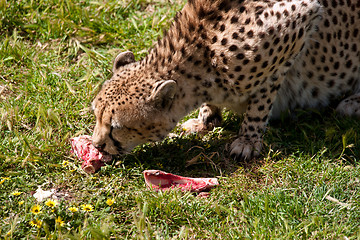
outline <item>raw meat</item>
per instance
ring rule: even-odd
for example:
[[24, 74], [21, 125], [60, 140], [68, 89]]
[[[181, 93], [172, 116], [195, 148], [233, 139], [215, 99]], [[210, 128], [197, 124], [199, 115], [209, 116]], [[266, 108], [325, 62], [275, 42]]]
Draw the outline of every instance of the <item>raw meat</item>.
[[219, 185], [217, 178], [192, 178], [184, 177], [165, 172], [158, 170], [146, 170], [143, 172], [145, 180], [147, 186], [155, 190], [166, 190], [175, 188], [179, 188], [183, 191], [200, 192], [205, 192], [218, 185]]
[[71, 138], [71, 144], [73, 151], [76, 155], [82, 161], [82, 168], [86, 173], [90, 173], [90, 174], [94, 173], [100, 169], [100, 168], [106, 164], [103, 164], [111, 161], [111, 155], [105, 153], [100, 151], [96, 148], [94, 147], [92, 143], [91, 136], [87, 135], [82, 135], [82, 136]]

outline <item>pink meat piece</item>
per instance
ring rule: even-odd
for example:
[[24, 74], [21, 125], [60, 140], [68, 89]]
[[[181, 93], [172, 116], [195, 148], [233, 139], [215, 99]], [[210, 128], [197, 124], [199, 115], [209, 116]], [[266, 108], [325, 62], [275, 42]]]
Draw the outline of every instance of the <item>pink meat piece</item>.
[[143, 172], [145, 180], [147, 186], [155, 190], [166, 190], [175, 188], [179, 188], [183, 191], [198, 192], [205, 192], [218, 185], [219, 185], [217, 178], [194, 178], [184, 177], [165, 172], [158, 170], [146, 170]]
[[81, 135], [83, 136], [75, 137], [70, 139], [71, 141], [72, 150], [76, 155], [82, 161], [82, 168], [86, 173], [90, 173], [90, 174], [94, 173], [100, 169], [100, 168], [106, 164], [103, 164], [111, 161], [111, 155], [105, 153], [100, 151], [96, 148], [93, 146], [91, 136], [87, 135]]

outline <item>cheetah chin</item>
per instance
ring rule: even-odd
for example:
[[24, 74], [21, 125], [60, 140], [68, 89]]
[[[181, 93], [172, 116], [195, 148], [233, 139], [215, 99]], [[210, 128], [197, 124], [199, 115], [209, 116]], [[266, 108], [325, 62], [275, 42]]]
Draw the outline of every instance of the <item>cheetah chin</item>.
[[263, 142], [262, 138], [269, 118], [276, 118], [283, 111], [299, 107], [304, 108], [324, 107], [332, 100], [347, 94], [351, 94], [339, 106], [337, 110], [342, 114], [359, 116], [360, 99], [359, 82], [359, 65], [360, 48], [359, 44], [360, 8], [360, 1], [354, 0], [340, 1], [318, 0], [265, 0], [261, 1], [243, 0], [236, 1], [216, 0], [190, 0], [176, 16], [170, 28], [163, 38], [159, 40], [144, 59], [137, 62], [131, 52], [120, 53], [114, 61], [112, 78], [105, 82], [92, 104], [96, 119], [96, 124], [92, 138], [95, 146], [111, 154], [124, 154], [129, 152], [136, 146], [145, 142], [162, 140], [175, 127], [178, 121], [191, 111], [201, 106], [199, 117], [187, 123], [186, 127], [194, 130], [209, 129], [221, 123], [220, 109], [225, 107], [245, 116], [238, 137], [230, 146], [230, 155], [236, 159], [248, 159], [258, 156], [261, 152]]

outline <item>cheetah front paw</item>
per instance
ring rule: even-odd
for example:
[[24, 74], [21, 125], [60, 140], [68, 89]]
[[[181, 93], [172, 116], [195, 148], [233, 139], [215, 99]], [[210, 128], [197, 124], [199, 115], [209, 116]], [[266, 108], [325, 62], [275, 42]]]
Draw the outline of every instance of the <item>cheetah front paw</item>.
[[207, 131], [207, 128], [205, 124], [199, 119], [189, 119], [181, 125], [181, 129], [186, 133], [203, 133]]
[[190, 119], [181, 125], [181, 127], [185, 132], [190, 133], [199, 133], [201, 134], [211, 130], [215, 127], [216, 127], [220, 126], [222, 121], [221, 112], [219, 108], [215, 106], [214, 106], [204, 103], [201, 107], [199, 113], [199, 114], [197, 119]]
[[221, 125], [222, 120], [221, 111], [218, 107], [204, 103], [200, 108], [198, 118], [206, 127], [208, 130], [212, 130], [215, 127], [217, 127]]
[[358, 93], [356, 94], [351, 96], [342, 101], [337, 107], [336, 110], [338, 113], [344, 116], [351, 116], [360, 117], [360, 93]]
[[262, 139], [251, 140], [247, 139], [244, 137], [239, 137], [231, 144], [230, 149], [230, 155], [233, 159], [237, 160], [239, 159], [246, 160], [250, 159], [254, 157], [258, 157], [260, 154], [262, 147]]

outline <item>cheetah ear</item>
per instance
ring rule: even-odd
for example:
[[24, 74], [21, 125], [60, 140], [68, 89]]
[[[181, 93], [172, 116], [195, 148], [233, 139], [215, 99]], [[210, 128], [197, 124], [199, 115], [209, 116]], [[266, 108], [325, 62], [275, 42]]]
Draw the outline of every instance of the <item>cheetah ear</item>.
[[154, 89], [150, 97], [150, 100], [154, 102], [156, 108], [161, 109], [166, 109], [170, 108], [173, 102], [173, 100], [175, 96], [177, 88], [177, 83], [173, 80], [165, 80], [167, 81], [162, 81], [158, 82], [158, 83]]
[[125, 51], [127, 52], [123, 52], [119, 54], [118, 54], [114, 61], [113, 68], [113, 72], [114, 72], [120, 67], [126, 65], [130, 63], [135, 62], [135, 58], [133, 53], [130, 51]]

